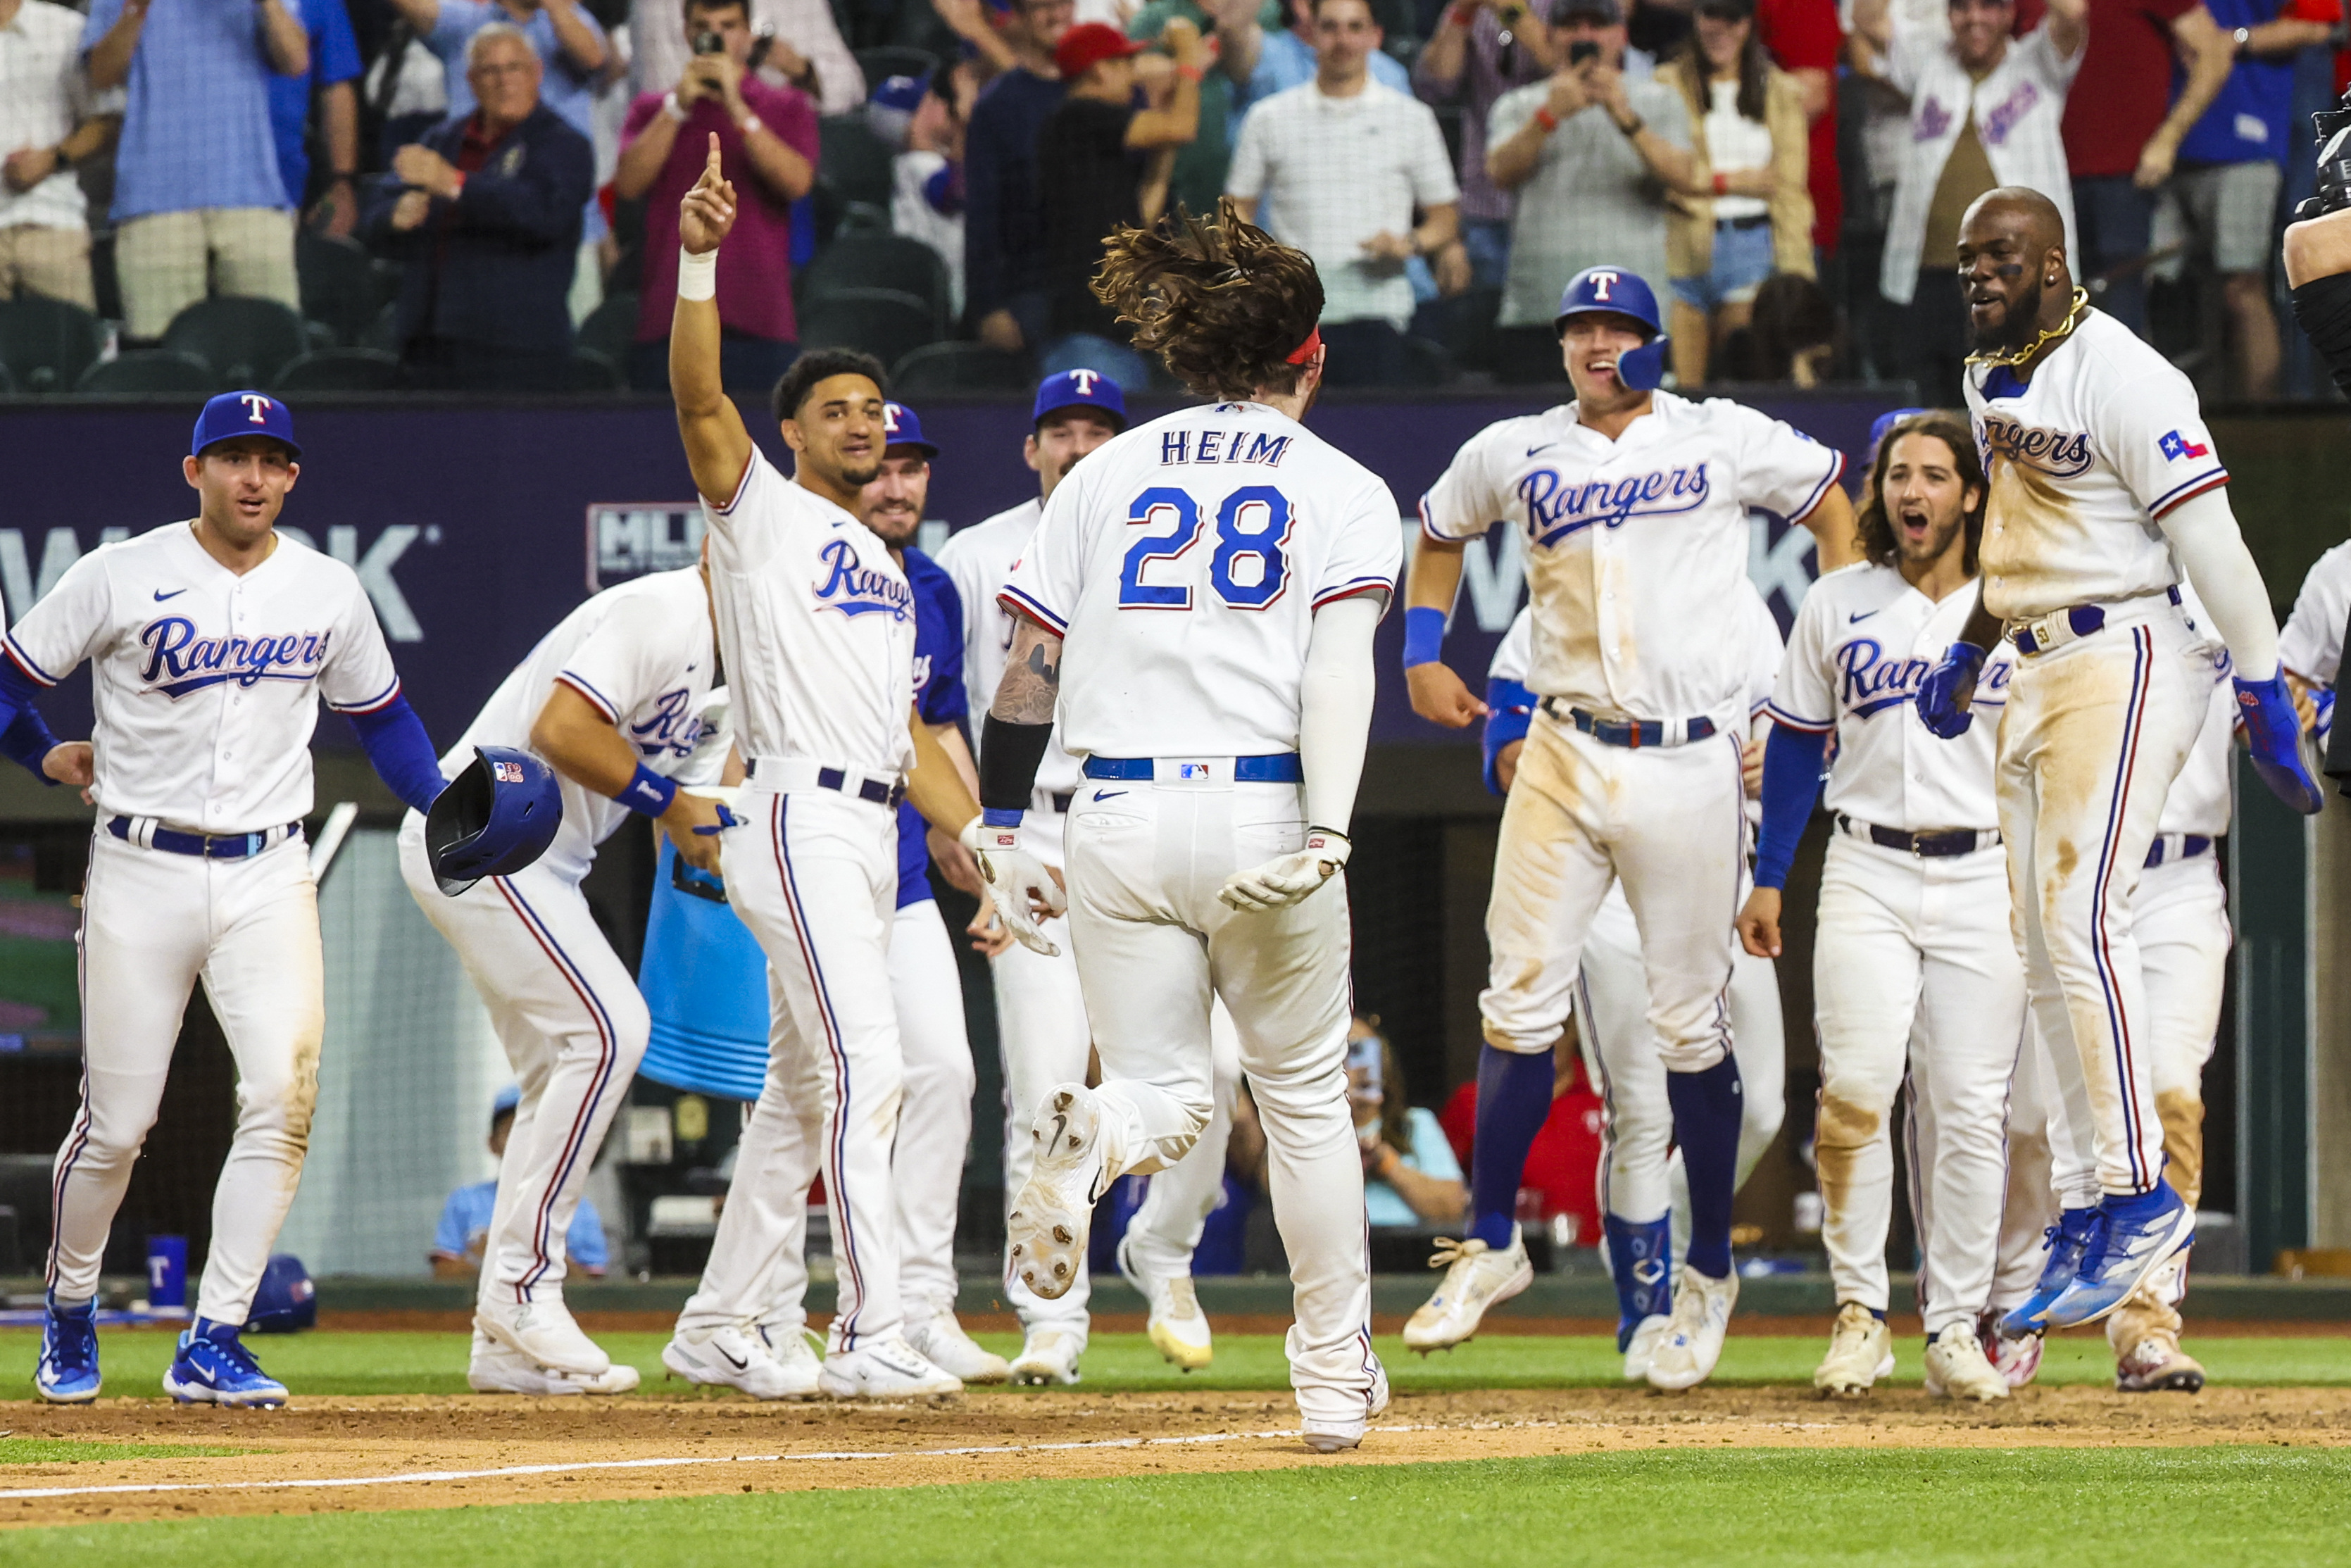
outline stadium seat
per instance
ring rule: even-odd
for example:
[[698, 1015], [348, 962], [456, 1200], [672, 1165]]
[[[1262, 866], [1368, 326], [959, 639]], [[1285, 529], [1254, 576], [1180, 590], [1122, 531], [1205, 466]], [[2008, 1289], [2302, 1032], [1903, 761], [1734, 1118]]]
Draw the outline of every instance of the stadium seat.
[[300, 316], [278, 301], [256, 298], [224, 296], [197, 301], [179, 312], [166, 329], [160, 345], [165, 349], [192, 355], [213, 368], [219, 382], [234, 386], [266, 384], [280, 368], [312, 347]]
[[626, 381], [619, 363], [591, 347], [576, 348], [556, 382], [548, 390], [562, 393], [601, 394], [620, 392], [626, 390]]
[[894, 289], [931, 302], [935, 335], [943, 335], [948, 327], [953, 288], [945, 262], [935, 249], [920, 241], [892, 233], [855, 232], [841, 234], [797, 277], [795, 292], [803, 309], [842, 289]]
[[576, 339], [580, 348], [592, 350], [615, 364], [626, 367], [640, 313], [640, 296], [632, 291], [608, 295], [579, 327]]
[[112, 361], [92, 364], [80, 377], [73, 390], [86, 395], [169, 399], [202, 399], [222, 387], [222, 379], [207, 362], [191, 353], [167, 349], [130, 351]]
[[402, 390], [406, 380], [397, 357], [380, 350], [356, 347], [317, 350], [300, 356], [283, 367], [271, 383], [273, 390], [288, 394], [313, 392], [374, 392]]
[[398, 353], [402, 346], [397, 335], [397, 301], [385, 303], [374, 315], [370, 324], [358, 339], [357, 345]]
[[29, 394], [71, 391], [102, 351], [103, 331], [97, 317], [73, 304], [27, 291], [12, 301], [0, 301], [0, 364], [5, 364], [20, 390]]
[[1454, 371], [1450, 359], [1442, 346], [1426, 338], [1407, 335], [1404, 338], [1405, 352], [1405, 380], [1399, 384], [1416, 388], [1433, 388], [1445, 385], [1454, 378]]
[[875, 204], [886, 211], [893, 190], [893, 155], [890, 148], [870, 127], [862, 114], [825, 116], [820, 120], [820, 166], [847, 202]]
[[1443, 347], [1455, 364], [1464, 368], [1492, 369], [1492, 329], [1500, 307], [1501, 290], [1496, 287], [1474, 287], [1455, 297], [1436, 298], [1416, 308], [1409, 330]]
[[914, 350], [896, 362], [890, 373], [893, 392], [907, 399], [931, 394], [972, 392], [1029, 392], [1038, 379], [1033, 362], [1025, 355], [1011, 353], [976, 342], [954, 341], [934, 343]]
[[381, 303], [372, 259], [364, 248], [352, 240], [331, 238], [304, 230], [297, 235], [296, 257], [303, 316], [331, 329], [338, 344], [359, 342], [372, 320]]
[[16, 395], [19, 390], [13, 375], [8, 371], [5, 363], [0, 363], [0, 395]]
[[899, 76], [921, 78], [935, 70], [939, 65], [938, 57], [928, 49], [904, 45], [883, 45], [853, 50], [853, 55], [864, 76], [869, 95], [889, 78]]
[[849, 347], [872, 353], [887, 366], [936, 340], [939, 335], [932, 305], [919, 297], [895, 289], [852, 288], [836, 290], [810, 303], [799, 319], [801, 348]]

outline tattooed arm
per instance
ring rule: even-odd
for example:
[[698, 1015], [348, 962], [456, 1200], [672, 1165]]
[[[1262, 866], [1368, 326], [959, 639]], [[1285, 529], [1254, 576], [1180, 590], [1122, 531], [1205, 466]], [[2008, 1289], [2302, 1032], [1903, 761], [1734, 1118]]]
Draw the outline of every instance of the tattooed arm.
[[1057, 700], [1063, 638], [1024, 617], [1018, 622], [1006, 668], [989, 711], [989, 717], [1008, 724], [1033, 726], [1052, 724]]
[[1062, 637], [1023, 617], [1018, 623], [1006, 670], [984, 724], [980, 760], [980, 800], [984, 814], [963, 830], [962, 840], [974, 852], [997, 904], [1017, 940], [1050, 956], [1059, 952], [1036, 924], [1039, 919], [1060, 913], [1066, 904], [1057, 880], [1017, 842], [1020, 821], [1034, 792], [1036, 774], [1050, 739], [1058, 695]]

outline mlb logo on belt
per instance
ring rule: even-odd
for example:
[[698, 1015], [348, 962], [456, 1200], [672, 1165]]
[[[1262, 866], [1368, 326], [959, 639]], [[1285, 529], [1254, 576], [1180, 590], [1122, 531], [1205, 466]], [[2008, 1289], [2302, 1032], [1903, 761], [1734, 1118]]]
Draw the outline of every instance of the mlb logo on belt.
[[518, 784], [524, 783], [524, 771], [518, 764], [508, 761], [496, 761], [492, 765], [495, 777], [499, 783]]
[[1212, 778], [1212, 769], [1208, 764], [1202, 762], [1185, 762], [1177, 764], [1177, 779], [1183, 781], [1207, 781]]
[[2159, 450], [2167, 459], [2176, 461], [2184, 458], [2200, 458], [2210, 455], [2210, 446], [2188, 441], [2178, 429], [2165, 434], [2158, 443]]

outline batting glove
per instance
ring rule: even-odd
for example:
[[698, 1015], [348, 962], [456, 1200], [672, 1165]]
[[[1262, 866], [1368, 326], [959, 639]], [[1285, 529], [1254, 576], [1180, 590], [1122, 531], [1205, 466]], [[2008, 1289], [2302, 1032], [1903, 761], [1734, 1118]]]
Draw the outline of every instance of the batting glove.
[[1930, 732], [1944, 739], [1955, 738], [1966, 732], [1971, 724], [1971, 712], [1958, 706], [1960, 697], [1971, 695], [1988, 654], [1988, 650], [1968, 643], [1959, 641], [1951, 644], [1920, 685], [1914, 703], [1921, 721]]
[[995, 907], [1016, 940], [1043, 956], [1059, 956], [1061, 949], [1042, 931], [1032, 904], [1041, 904], [1050, 916], [1061, 915], [1067, 908], [1067, 895], [1038, 858], [1019, 846], [1018, 826], [989, 826], [983, 817], [975, 817], [962, 831], [958, 839], [972, 853], [991, 892]]
[[2325, 796], [2304, 766], [2301, 754], [2299, 720], [2282, 670], [2264, 682], [2250, 682], [2239, 676], [2232, 681], [2243, 719], [2253, 768], [2274, 795], [2301, 814], [2315, 814], [2325, 809]]
[[1334, 830], [1309, 828], [1302, 850], [1278, 857], [1253, 869], [1234, 873], [1219, 890], [1219, 899], [1232, 908], [1246, 912], [1269, 912], [1300, 903], [1322, 886], [1345, 864], [1353, 848], [1348, 836]]

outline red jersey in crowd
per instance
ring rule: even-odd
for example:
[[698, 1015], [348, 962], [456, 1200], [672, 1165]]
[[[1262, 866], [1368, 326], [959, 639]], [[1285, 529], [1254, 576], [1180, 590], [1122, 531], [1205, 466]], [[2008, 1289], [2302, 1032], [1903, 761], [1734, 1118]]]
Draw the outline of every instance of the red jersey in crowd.
[[[1580, 1067], [1568, 1091], [1554, 1096], [1549, 1115], [1529, 1152], [1520, 1189], [1540, 1194], [1541, 1213], [1545, 1221], [1561, 1213], [1574, 1217], [1577, 1245], [1596, 1247], [1603, 1234], [1596, 1187], [1605, 1115], [1604, 1101], [1590, 1086]], [[1476, 1085], [1474, 1080], [1458, 1087], [1439, 1114], [1439, 1122], [1464, 1171], [1470, 1171], [1476, 1119]]]

